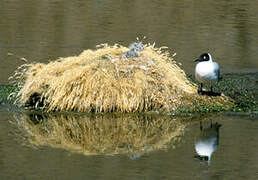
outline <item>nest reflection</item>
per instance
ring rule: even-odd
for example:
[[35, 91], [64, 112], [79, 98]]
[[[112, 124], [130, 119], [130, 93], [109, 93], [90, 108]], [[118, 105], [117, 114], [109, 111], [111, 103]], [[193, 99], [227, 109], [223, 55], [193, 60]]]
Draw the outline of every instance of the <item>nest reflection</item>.
[[176, 119], [167, 116], [132, 114], [82, 114], [42, 114], [31, 113], [23, 115], [17, 119], [18, 125], [24, 130], [29, 142], [36, 146], [42, 146], [46, 145], [58, 148], [62, 148], [74, 152], [79, 152], [86, 155], [107, 154], [127, 154], [132, 157], [136, 157], [148, 152], [160, 149], [174, 148], [180, 141], [185, 129], [186, 124]]

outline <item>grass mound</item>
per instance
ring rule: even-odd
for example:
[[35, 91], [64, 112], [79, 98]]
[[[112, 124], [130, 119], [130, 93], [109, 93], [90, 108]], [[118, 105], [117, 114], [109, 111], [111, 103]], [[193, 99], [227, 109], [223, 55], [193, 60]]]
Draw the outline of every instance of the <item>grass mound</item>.
[[18, 103], [24, 106], [37, 107], [42, 107], [48, 111], [67, 111], [90, 112], [136, 112], [155, 111], [168, 112], [183, 108], [199, 106], [220, 106], [229, 101], [225, 96], [215, 97], [202, 97], [197, 94], [197, 86], [189, 81], [184, 72], [176, 63], [168, 52], [149, 44], [144, 46], [140, 51], [119, 45], [109, 46], [106, 44], [102, 44], [95, 50], [85, 50], [78, 56], [62, 58], [47, 64], [37, 63], [25, 65], [19, 68], [13, 77], [18, 85], [21, 89], [18, 94]]

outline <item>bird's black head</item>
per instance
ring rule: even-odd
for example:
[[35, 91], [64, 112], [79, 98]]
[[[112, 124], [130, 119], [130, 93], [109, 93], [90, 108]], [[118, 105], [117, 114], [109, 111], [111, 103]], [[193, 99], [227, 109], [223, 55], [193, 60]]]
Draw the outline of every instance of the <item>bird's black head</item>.
[[194, 61], [196, 62], [209, 61], [211, 59], [211, 55], [208, 53], [204, 53], [202, 54], [201, 54], [199, 58]]
[[208, 161], [210, 159], [208, 158], [210, 157], [206, 156], [195, 155], [194, 158], [199, 159], [201, 161]]

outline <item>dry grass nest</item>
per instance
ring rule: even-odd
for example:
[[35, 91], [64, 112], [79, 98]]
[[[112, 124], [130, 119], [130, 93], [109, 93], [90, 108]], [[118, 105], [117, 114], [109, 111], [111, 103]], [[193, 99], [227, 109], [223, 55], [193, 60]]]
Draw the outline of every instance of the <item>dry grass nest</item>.
[[[85, 50], [78, 56], [60, 58], [47, 64], [39, 63], [26, 64], [18, 68], [12, 78], [21, 89], [17, 95], [17, 103], [23, 106], [40, 107], [48, 111], [67, 111], [90, 112], [140, 112], [153, 111], [168, 112], [176, 110], [183, 107], [191, 107], [197, 103], [206, 104], [222, 104], [228, 100], [225, 96], [215, 97], [204, 97], [197, 95], [197, 86], [189, 81], [184, 72], [176, 63], [165, 47], [157, 48], [149, 44], [145, 44], [143, 49], [136, 51], [118, 44], [111, 46], [107, 44], [97, 45], [97, 50]], [[136, 56], [128, 57], [128, 52], [136, 53]]]

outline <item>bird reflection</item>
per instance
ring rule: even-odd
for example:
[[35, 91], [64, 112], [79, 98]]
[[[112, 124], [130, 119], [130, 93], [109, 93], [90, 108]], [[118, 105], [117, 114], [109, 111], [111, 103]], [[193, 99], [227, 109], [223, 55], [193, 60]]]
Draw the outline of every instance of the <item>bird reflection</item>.
[[209, 163], [211, 159], [212, 153], [216, 151], [218, 147], [219, 143], [219, 129], [221, 126], [221, 124], [217, 123], [212, 123], [212, 120], [209, 127], [204, 128], [202, 122], [200, 122], [200, 133], [198, 137], [196, 138], [195, 143], [195, 150], [198, 155], [195, 156], [195, 158], [197, 158], [202, 161], [206, 161]]

